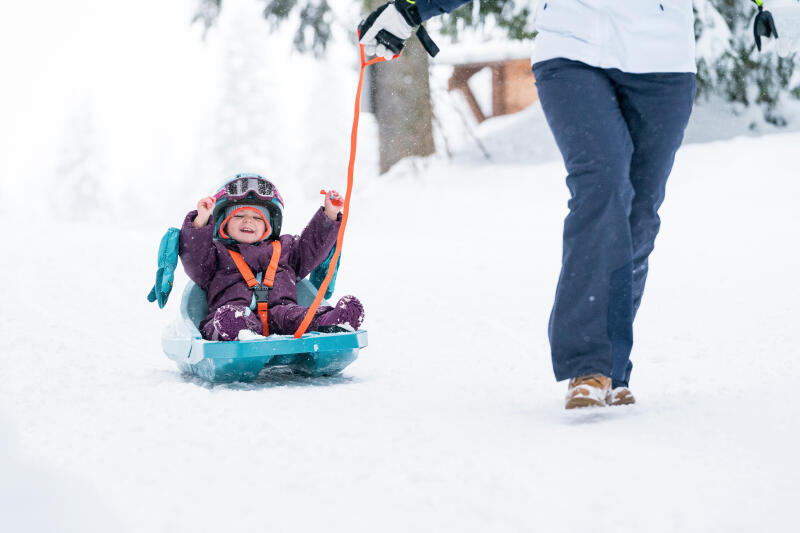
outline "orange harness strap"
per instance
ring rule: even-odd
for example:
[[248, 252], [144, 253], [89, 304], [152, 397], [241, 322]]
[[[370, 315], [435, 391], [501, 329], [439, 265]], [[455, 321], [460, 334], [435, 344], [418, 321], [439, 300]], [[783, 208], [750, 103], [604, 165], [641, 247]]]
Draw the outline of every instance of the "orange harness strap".
[[229, 249], [228, 250], [233, 260], [248, 286], [253, 290], [256, 297], [257, 313], [262, 322], [262, 333], [265, 337], [269, 335], [268, 319], [268, 291], [273, 287], [275, 276], [281, 253], [281, 245], [279, 239], [272, 241], [273, 252], [271, 259], [262, 279], [262, 284], [258, 283], [251, 270], [239, 252]]

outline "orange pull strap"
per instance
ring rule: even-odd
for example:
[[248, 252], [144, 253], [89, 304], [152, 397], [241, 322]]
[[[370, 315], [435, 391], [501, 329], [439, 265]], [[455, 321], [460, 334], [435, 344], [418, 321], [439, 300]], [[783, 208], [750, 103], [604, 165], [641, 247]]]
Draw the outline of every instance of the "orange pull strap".
[[[281, 244], [279, 240], [274, 240], [272, 243], [273, 251], [272, 256], [263, 277], [261, 285], [258, 283], [251, 270], [239, 252], [229, 249], [228, 250], [237, 268], [251, 289], [267, 287], [272, 288], [274, 284], [275, 277], [281, 253]], [[268, 301], [257, 301], [256, 311], [262, 322], [262, 333], [265, 337], [269, 335], [268, 318]]]
[[[347, 186], [341, 223], [337, 236], [335, 250], [325, 277], [318, 289], [317, 293], [302, 322], [293, 336], [298, 339], [306, 332], [326, 292], [335, 271], [341, 251], [342, 244], [349, 213], [349, 208], [353, 183], [353, 179], [357, 142], [357, 137], [360, 109], [360, 99], [365, 69], [369, 66], [379, 62], [387, 61], [382, 57], [377, 57], [371, 60], [366, 60], [364, 45], [359, 45], [361, 64], [355, 102], [355, 107], [351, 133], [351, 146], [347, 174]], [[399, 54], [392, 58], [399, 57]]]

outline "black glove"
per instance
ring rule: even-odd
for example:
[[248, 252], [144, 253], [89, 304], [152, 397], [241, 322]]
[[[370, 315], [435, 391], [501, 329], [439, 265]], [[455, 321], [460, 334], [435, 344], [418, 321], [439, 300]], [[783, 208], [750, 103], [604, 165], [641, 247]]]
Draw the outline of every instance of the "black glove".
[[377, 55], [389, 59], [401, 52], [405, 42], [411, 35], [412, 30], [418, 26], [417, 35], [428, 53], [433, 57], [439, 52], [438, 48], [421, 25], [422, 20], [416, 5], [406, 0], [395, 0], [379, 7], [359, 23], [358, 29], [360, 38], [359, 42], [364, 45], [366, 54], [370, 56]]
[[753, 0], [757, 5], [759, 11], [755, 18], [753, 27], [754, 37], [758, 51], [761, 51], [761, 37], [771, 37], [778, 38], [778, 33], [772, 15], [769, 11], [764, 11], [762, 2], [759, 0]]

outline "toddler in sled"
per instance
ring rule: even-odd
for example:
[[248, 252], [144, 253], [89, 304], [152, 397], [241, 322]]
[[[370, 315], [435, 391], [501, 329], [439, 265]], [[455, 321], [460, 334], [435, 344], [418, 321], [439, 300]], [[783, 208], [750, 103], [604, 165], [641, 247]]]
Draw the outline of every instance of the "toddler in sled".
[[[188, 213], [180, 231], [179, 256], [188, 277], [206, 292], [209, 313], [200, 324], [200, 330], [206, 340], [239, 340], [239, 331], [248, 330], [261, 335], [295, 333], [309, 308], [298, 305], [296, 283], [310, 273], [327, 258], [335, 244], [341, 219], [341, 208], [333, 204], [330, 193], [299, 236], [280, 235], [284, 204], [275, 184], [256, 174], [239, 174], [225, 184], [212, 196], [198, 200], [196, 210]], [[364, 317], [363, 307], [355, 296], [343, 296], [334, 307], [321, 306], [316, 312], [307, 331], [326, 331], [337, 325], [358, 330]]]

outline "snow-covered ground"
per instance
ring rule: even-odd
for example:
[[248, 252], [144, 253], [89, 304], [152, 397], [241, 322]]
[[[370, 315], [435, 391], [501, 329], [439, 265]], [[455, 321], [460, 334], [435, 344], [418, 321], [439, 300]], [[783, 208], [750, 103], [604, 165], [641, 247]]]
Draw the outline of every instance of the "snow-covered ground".
[[[799, 226], [795, 148], [798, 133], [684, 146], [679, 154], [669, 188], [647, 293], [637, 321], [633, 387], [638, 405], [567, 413], [562, 409], [563, 384], [552, 381], [545, 328], [560, 258], [560, 227], [567, 199], [561, 163], [521, 165], [431, 162], [419, 174], [404, 174], [403, 165], [385, 179], [362, 179], [355, 195], [338, 291], [356, 293], [366, 305], [370, 345], [341, 378], [211, 386], [181, 376], [160, 351], [159, 332], [177, 311], [176, 295], [162, 312], [144, 298], [152, 282], [156, 245], [162, 228], [123, 221], [42, 225], [35, 218], [7, 224], [13, 244], [0, 258], [3, 300], [0, 403], [0, 523], [6, 531], [194, 531], [409, 531], [791, 531], [795, 522], [793, 504], [800, 498], [797, 419]], [[309, 214], [314, 206], [288, 201], [289, 212]], [[175, 224], [187, 205], [175, 205]]]
[[[800, 242], [797, 111], [782, 134], [763, 123], [756, 110], [740, 110], [738, 118], [714, 101], [697, 107], [671, 177], [646, 293], [635, 327], [634, 407], [563, 411], [564, 384], [553, 381], [545, 328], [559, 270], [562, 222], [568, 197], [562, 164], [538, 107], [475, 126], [463, 122], [457, 96], [444, 94], [442, 76], [433, 72], [437, 114], [454, 157], [402, 162], [384, 177], [375, 176], [375, 122], [366, 114], [362, 120], [355, 190], [336, 296], [353, 292], [365, 303], [370, 344], [341, 377], [213, 386], [180, 375], [160, 347], [160, 331], [176, 315], [184, 273], [178, 272], [175, 293], [164, 311], [144, 299], [153, 282], [158, 238], [230, 171], [251, 170], [273, 175], [287, 200], [286, 231], [298, 232], [316, 207], [320, 185], [343, 189], [355, 71], [346, 42], [324, 63], [288, 52], [289, 32], [267, 36], [250, 20], [261, 4], [247, 0], [228, 0], [219, 25], [202, 45], [197, 27], [187, 28], [195, 0], [168, 3], [144, 0], [134, 9], [99, 0], [82, 0], [80, 9], [52, 1], [45, 17], [38, 3], [15, 6], [14, 16], [0, 17], [0, 41], [8, 83], [0, 100], [0, 216], [5, 222], [6, 246], [0, 262], [0, 532], [398, 531], [697, 532], [795, 531], [800, 466], [797, 400]], [[267, 108], [269, 124], [245, 120], [250, 105]], [[55, 211], [71, 205], [75, 221]]]

